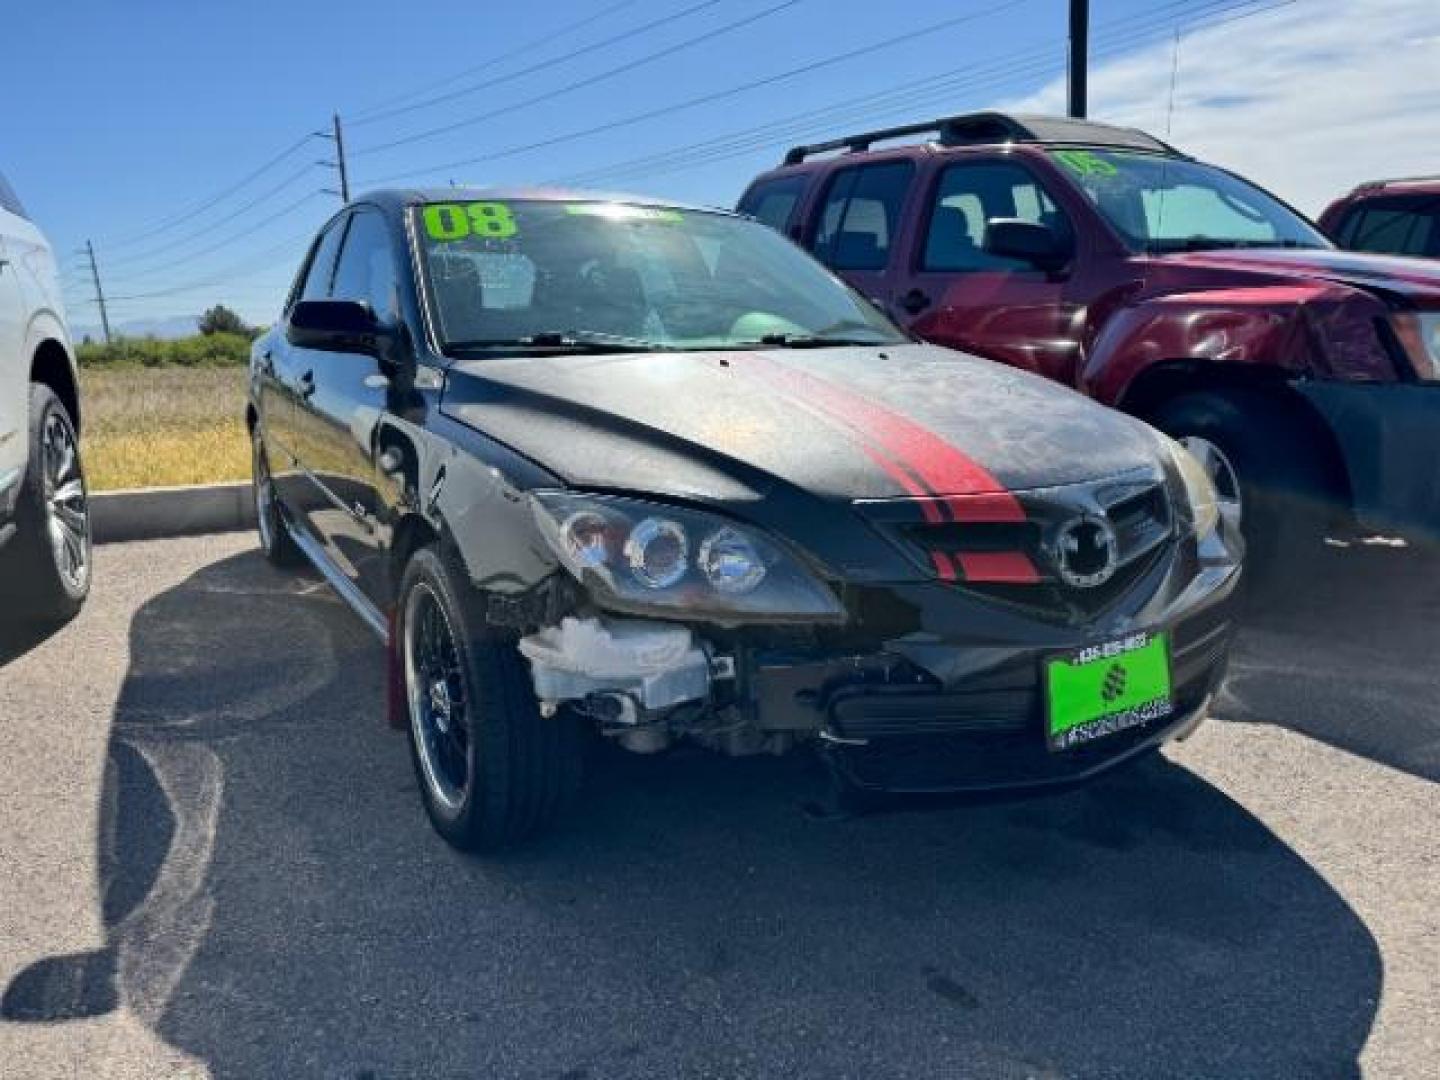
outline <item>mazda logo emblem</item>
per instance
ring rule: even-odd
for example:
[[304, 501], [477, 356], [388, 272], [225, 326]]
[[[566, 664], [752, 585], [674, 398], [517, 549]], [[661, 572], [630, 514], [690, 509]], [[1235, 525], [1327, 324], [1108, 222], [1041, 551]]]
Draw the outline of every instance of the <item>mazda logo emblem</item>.
[[1117, 569], [1119, 560], [1118, 541], [1114, 527], [1106, 518], [1087, 514], [1068, 520], [1057, 532], [1052, 550], [1053, 560], [1060, 577], [1065, 584], [1077, 588], [1092, 588], [1102, 585], [1110, 579]]

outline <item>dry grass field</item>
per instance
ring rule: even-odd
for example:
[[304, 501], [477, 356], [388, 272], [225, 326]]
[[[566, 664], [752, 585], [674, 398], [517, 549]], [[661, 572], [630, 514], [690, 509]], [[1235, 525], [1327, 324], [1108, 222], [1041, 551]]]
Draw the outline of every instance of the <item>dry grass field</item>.
[[96, 491], [149, 486], [169, 486], [246, 479], [250, 474], [249, 446], [243, 422], [246, 367], [91, 368], [82, 370], [85, 463], [91, 488]]

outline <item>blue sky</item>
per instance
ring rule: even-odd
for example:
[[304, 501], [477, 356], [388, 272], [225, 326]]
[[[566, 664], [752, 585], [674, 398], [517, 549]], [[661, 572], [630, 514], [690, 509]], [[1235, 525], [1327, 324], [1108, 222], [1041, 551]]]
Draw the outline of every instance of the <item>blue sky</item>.
[[[189, 315], [220, 299], [256, 321], [269, 321], [307, 236], [339, 203], [319, 190], [335, 183], [333, 173], [313, 163], [333, 153], [330, 143], [313, 137], [228, 195], [230, 188], [340, 112], [346, 119], [354, 190], [397, 175], [416, 182], [532, 182], [587, 177], [590, 184], [726, 204], [791, 141], [1028, 98], [1047, 107], [1062, 106], [1066, 0], [910, 0], [904, 5], [844, 0], [555, 0], [547, 4], [273, 0], [197, 4], [190, 0], [56, 0], [44, 5], [31, 1], [7, 14], [0, 163], [64, 257], [73, 322], [95, 323], [70, 252], [93, 237], [117, 322]], [[1244, 115], [1256, 99], [1223, 63], [1227, 40], [1266, 40], [1265, 27], [1314, 27], [1339, 0], [1183, 0], [1093, 0], [1096, 112], [1139, 113], [1154, 126], [1156, 100], [1166, 99], [1176, 28], [1183, 30], [1176, 132], [1191, 124], [1209, 149], [1218, 141], [1200, 117]], [[1433, 0], [1373, 0], [1348, 7], [1384, 15], [1376, 20], [1334, 18], [1350, 47], [1404, 18], [1440, 23]], [[1289, 59], [1336, 63], [1325, 42], [1309, 42]], [[1260, 66], [1284, 70], [1285, 51], [1271, 34]], [[716, 99], [631, 124], [629, 118], [711, 95]], [[828, 59], [905, 35], [908, 39], [833, 63]], [[1435, 50], [1423, 47], [1414, 56], [1434, 75]], [[619, 125], [600, 135], [560, 138], [605, 123]], [[705, 152], [646, 159], [701, 142]], [[1433, 147], [1433, 124], [1415, 134]]]

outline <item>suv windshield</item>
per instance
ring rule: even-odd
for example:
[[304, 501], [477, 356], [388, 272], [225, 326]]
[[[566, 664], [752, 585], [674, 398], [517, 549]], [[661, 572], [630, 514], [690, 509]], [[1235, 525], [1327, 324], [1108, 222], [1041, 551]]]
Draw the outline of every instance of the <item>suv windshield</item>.
[[1193, 161], [1146, 153], [1070, 149], [1050, 151], [1053, 159], [1071, 174], [1097, 208], [1134, 249], [1154, 252], [1177, 251], [1227, 247], [1282, 247], [1321, 248], [1330, 246], [1323, 236], [1300, 216], [1265, 192], [1218, 168]]
[[721, 214], [613, 203], [513, 200], [427, 204], [414, 210], [434, 317], [447, 349], [526, 345], [539, 348], [720, 349], [759, 345], [892, 344], [909, 340], [879, 313], [791, 243], [759, 223]]

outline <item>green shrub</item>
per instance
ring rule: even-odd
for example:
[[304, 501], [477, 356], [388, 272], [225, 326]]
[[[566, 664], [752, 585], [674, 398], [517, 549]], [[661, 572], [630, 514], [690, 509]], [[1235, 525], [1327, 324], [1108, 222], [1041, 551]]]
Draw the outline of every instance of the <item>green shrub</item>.
[[175, 367], [198, 368], [244, 366], [248, 361], [252, 341], [245, 335], [230, 333], [214, 333], [177, 339], [141, 338], [120, 338], [107, 345], [95, 343], [78, 345], [77, 354], [80, 366], [90, 368], [155, 367]]

